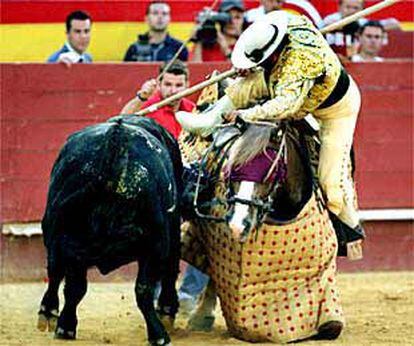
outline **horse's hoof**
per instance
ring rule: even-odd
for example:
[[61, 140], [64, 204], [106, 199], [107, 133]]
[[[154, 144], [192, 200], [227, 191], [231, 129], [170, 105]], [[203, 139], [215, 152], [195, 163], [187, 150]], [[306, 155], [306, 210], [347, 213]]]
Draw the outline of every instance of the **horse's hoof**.
[[173, 331], [174, 330], [174, 326], [175, 318], [171, 316], [167, 315], [163, 315], [159, 316], [159, 318], [162, 323], [164, 327], [169, 333]]
[[190, 318], [188, 322], [188, 326], [187, 328], [192, 331], [197, 331], [208, 332], [212, 331], [215, 319], [215, 317], [213, 316], [206, 316], [194, 314]]
[[148, 346], [172, 346], [172, 344], [169, 338], [160, 338], [162, 339], [153, 340], [149, 340]]
[[63, 328], [59, 327], [58, 327], [55, 332], [55, 339], [73, 340], [76, 339], [76, 331], [64, 330]]
[[321, 325], [318, 329], [318, 334], [316, 335], [316, 339], [321, 340], [333, 340], [338, 338], [343, 328], [343, 323], [339, 321], [330, 321]]

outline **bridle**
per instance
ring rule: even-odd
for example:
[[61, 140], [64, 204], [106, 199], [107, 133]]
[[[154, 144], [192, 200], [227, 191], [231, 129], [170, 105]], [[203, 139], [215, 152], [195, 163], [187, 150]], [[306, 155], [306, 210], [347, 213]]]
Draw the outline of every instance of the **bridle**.
[[209, 155], [214, 151], [214, 157], [222, 156], [211, 178], [213, 182], [217, 181], [225, 160], [230, 149], [234, 143], [243, 133], [249, 124], [239, 118], [232, 126], [239, 130], [239, 134], [231, 138], [217, 147], [216, 144], [217, 137], [202, 158], [199, 168], [195, 194], [194, 195], [193, 207], [198, 218], [218, 222], [229, 222], [232, 216], [233, 208], [229, 207], [238, 203], [257, 209], [257, 224], [261, 224], [267, 214], [273, 211], [273, 201], [281, 184], [285, 181], [286, 177], [287, 157], [287, 147], [286, 142], [287, 130], [287, 126], [286, 122], [281, 122], [276, 125], [271, 123], [263, 122], [252, 124], [274, 127], [278, 143], [274, 144], [279, 147], [277, 153], [265, 177], [264, 182], [270, 182], [271, 177], [276, 176], [271, 183], [270, 192], [266, 198], [254, 198], [250, 200], [238, 197], [234, 192], [230, 183], [227, 192], [228, 198], [224, 199], [225, 200], [214, 198], [209, 206], [220, 205], [225, 206], [228, 211], [224, 216], [220, 217], [209, 214], [204, 214], [201, 210], [198, 199], [203, 172], [205, 172], [206, 163]]

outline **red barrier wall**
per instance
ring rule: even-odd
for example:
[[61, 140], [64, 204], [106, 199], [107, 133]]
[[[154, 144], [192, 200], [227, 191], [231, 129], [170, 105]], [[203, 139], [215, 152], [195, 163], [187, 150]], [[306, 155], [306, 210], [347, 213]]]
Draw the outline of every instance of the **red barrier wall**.
[[[339, 272], [414, 270], [414, 258], [411, 254], [414, 246], [413, 227], [413, 222], [366, 222], [364, 226], [367, 236], [364, 246], [364, 259], [357, 261], [350, 261], [346, 258], [338, 257], [337, 263]], [[0, 234], [0, 241], [3, 266], [0, 277], [0, 282], [33, 281], [39, 281], [47, 277], [46, 268], [46, 255], [42, 236], [22, 237], [6, 237]], [[135, 280], [137, 269], [136, 262], [118, 269], [106, 276], [100, 275], [95, 267], [88, 272], [88, 279], [93, 281], [118, 282], [124, 280]], [[181, 273], [183, 268], [183, 262], [181, 262]]]
[[[0, 222], [25, 221], [39, 220], [44, 210], [49, 173], [58, 151], [68, 134], [87, 125], [104, 120], [120, 111], [124, 103], [133, 95], [140, 84], [157, 73], [157, 64], [113, 64], [75, 65], [68, 69], [61, 65], [27, 64], [0, 64], [1, 86], [1, 164], [0, 177], [1, 199]], [[357, 129], [356, 147], [358, 164], [356, 174], [361, 208], [389, 208], [414, 207], [412, 191], [413, 183], [413, 103], [413, 73], [411, 61], [392, 62], [352, 65], [348, 68], [359, 84], [363, 95], [362, 111]], [[199, 81], [214, 67], [223, 70], [229, 66], [218, 63], [205, 65], [193, 63], [190, 67], [192, 83]]]
[[388, 34], [388, 44], [383, 47], [380, 52], [379, 55], [386, 58], [408, 58], [412, 59], [414, 55], [414, 31], [410, 31], [406, 32], [402, 31], [389, 31]]

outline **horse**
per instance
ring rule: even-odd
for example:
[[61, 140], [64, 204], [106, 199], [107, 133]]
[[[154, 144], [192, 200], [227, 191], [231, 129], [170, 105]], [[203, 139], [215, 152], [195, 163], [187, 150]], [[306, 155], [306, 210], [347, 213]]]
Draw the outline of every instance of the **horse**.
[[[195, 215], [189, 222], [182, 237], [184, 259], [210, 275], [212, 283], [189, 322], [190, 329], [210, 329], [214, 320], [213, 310], [215, 302], [214, 286], [220, 299], [222, 311], [230, 333], [236, 337], [250, 342], [288, 342], [310, 338], [333, 339], [339, 336], [344, 322], [335, 282], [335, 262], [338, 246], [335, 233], [315, 178], [316, 144], [313, 133], [304, 133], [305, 123], [294, 121], [282, 121], [272, 126], [241, 124], [229, 126], [216, 133], [213, 143], [199, 160], [198, 176], [213, 176], [212, 183], [199, 187], [193, 195]], [[182, 152], [192, 152], [189, 143], [197, 146], [197, 140], [180, 142]], [[198, 192], [204, 189], [210, 190], [211, 200], [199, 200]]]
[[[178, 310], [178, 302], [175, 284], [179, 270], [180, 246], [180, 205], [182, 165], [178, 144], [169, 133], [151, 119], [127, 116], [119, 116], [102, 123], [87, 127], [69, 136], [53, 166], [50, 182], [46, 209], [42, 222], [42, 227], [47, 256], [48, 287], [42, 299], [38, 317], [38, 329], [55, 331], [55, 337], [59, 339], [75, 339], [77, 326], [76, 308], [87, 291], [87, 269], [95, 265], [104, 275], [127, 263], [138, 261], [139, 269], [135, 284], [136, 302], [145, 319], [149, 344], [154, 345], [170, 345], [170, 338], [159, 317], [171, 325]], [[162, 280], [162, 288], [156, 313], [153, 301], [155, 282]], [[64, 278], [64, 307], [59, 314], [58, 288]]]

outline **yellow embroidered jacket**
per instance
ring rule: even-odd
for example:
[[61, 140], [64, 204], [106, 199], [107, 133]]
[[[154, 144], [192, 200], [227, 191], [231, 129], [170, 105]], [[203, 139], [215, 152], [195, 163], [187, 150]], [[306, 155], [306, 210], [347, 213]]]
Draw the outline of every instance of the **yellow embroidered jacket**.
[[247, 120], [275, 120], [289, 117], [294, 118], [301, 118], [315, 110], [325, 101], [333, 90], [339, 78], [341, 67], [339, 59], [326, 42], [322, 35], [306, 17], [288, 14], [288, 29], [287, 33], [289, 40], [280, 55], [270, 74], [268, 82], [266, 82], [263, 69], [254, 73], [245, 78], [241, 79], [226, 90], [236, 109], [246, 108], [262, 99], [269, 99], [264, 104], [255, 106], [242, 112], [242, 117]]

